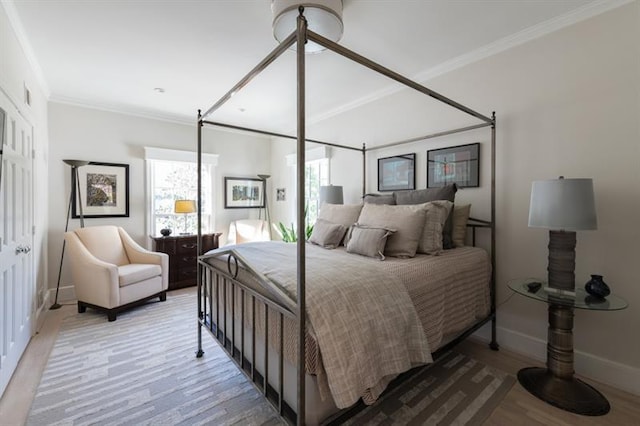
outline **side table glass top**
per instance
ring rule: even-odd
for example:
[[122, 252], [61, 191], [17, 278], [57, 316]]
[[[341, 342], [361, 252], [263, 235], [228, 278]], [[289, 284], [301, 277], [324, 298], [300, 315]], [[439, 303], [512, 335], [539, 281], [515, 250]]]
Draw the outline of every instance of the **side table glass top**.
[[[582, 288], [576, 287], [576, 297], [561, 296], [551, 293], [545, 292], [546, 281], [534, 278], [524, 278], [522, 279], [515, 279], [508, 282], [509, 288], [517, 293], [530, 298], [550, 304], [554, 304], [588, 310], [601, 310], [608, 311], [625, 309], [628, 305], [625, 300], [613, 294], [608, 295], [605, 299], [600, 299], [590, 295]], [[532, 282], [539, 282], [542, 284], [540, 288], [534, 292], [530, 292], [527, 285]]]

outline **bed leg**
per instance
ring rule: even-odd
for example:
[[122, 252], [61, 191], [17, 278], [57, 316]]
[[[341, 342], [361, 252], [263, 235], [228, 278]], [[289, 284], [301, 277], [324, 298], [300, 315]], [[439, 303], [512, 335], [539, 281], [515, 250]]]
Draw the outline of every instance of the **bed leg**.
[[491, 341], [489, 345], [490, 349], [497, 351], [499, 350], [499, 345], [497, 341], [496, 330], [496, 317], [495, 313], [494, 313], [491, 324], [491, 332], [492, 336], [491, 337]]
[[202, 324], [199, 320], [198, 322], [197, 335], [197, 351], [195, 352], [196, 358], [200, 358], [204, 356], [204, 352], [202, 349]]

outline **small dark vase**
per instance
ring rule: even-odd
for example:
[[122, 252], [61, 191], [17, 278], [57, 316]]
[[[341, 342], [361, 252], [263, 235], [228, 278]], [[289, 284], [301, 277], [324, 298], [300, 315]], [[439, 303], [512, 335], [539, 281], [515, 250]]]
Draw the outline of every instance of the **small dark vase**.
[[160, 230], [161, 235], [166, 237], [167, 236], [171, 235], [172, 231], [171, 229], [167, 228]]
[[610, 290], [606, 283], [603, 281], [603, 277], [600, 275], [591, 275], [591, 279], [585, 284], [585, 289], [587, 293], [594, 297], [599, 299], [603, 299], [610, 294]]

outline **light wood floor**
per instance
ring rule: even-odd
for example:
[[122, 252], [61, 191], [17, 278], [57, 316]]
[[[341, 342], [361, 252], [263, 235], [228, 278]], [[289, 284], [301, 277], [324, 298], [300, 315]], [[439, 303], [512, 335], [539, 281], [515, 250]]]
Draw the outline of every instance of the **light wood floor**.
[[[517, 383], [484, 425], [578, 425], [582, 426], [601, 425], [623, 426], [640, 424], [640, 397], [597, 382], [585, 380], [594, 386], [607, 397], [612, 407], [611, 412], [605, 416], [595, 417], [580, 416], [555, 408], [532, 396]], [[31, 341], [8, 387], [0, 401], [0, 426], [19, 426], [25, 423], [32, 401], [63, 318], [68, 315], [74, 315], [76, 311], [75, 305], [64, 305], [60, 310], [47, 312], [43, 326]], [[472, 340], [468, 340], [457, 346], [458, 350], [487, 364], [501, 369], [515, 376], [520, 368], [542, 364], [526, 357], [503, 349], [497, 352], [492, 351], [484, 344]]]

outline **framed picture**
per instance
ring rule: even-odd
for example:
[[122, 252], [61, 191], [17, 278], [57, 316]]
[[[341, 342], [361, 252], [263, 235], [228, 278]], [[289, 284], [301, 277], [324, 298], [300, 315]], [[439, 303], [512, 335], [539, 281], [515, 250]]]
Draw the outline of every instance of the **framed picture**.
[[284, 188], [277, 188], [277, 196], [276, 200], [279, 201], [286, 201], [286, 189]]
[[395, 156], [378, 159], [378, 191], [412, 190], [415, 189], [415, 153]]
[[247, 178], [225, 177], [225, 209], [238, 208], [264, 208], [264, 194], [265, 190], [264, 185], [265, 182], [261, 179], [255, 178]]
[[440, 187], [453, 183], [456, 183], [458, 187], [479, 187], [479, 157], [480, 143], [469, 144], [427, 151], [427, 188]]
[[84, 218], [123, 217], [129, 217], [129, 164], [90, 162], [87, 166], [77, 167], [79, 186], [79, 197], [74, 168], [71, 169], [73, 194], [72, 217], [79, 218], [80, 202], [82, 202], [82, 209]]

